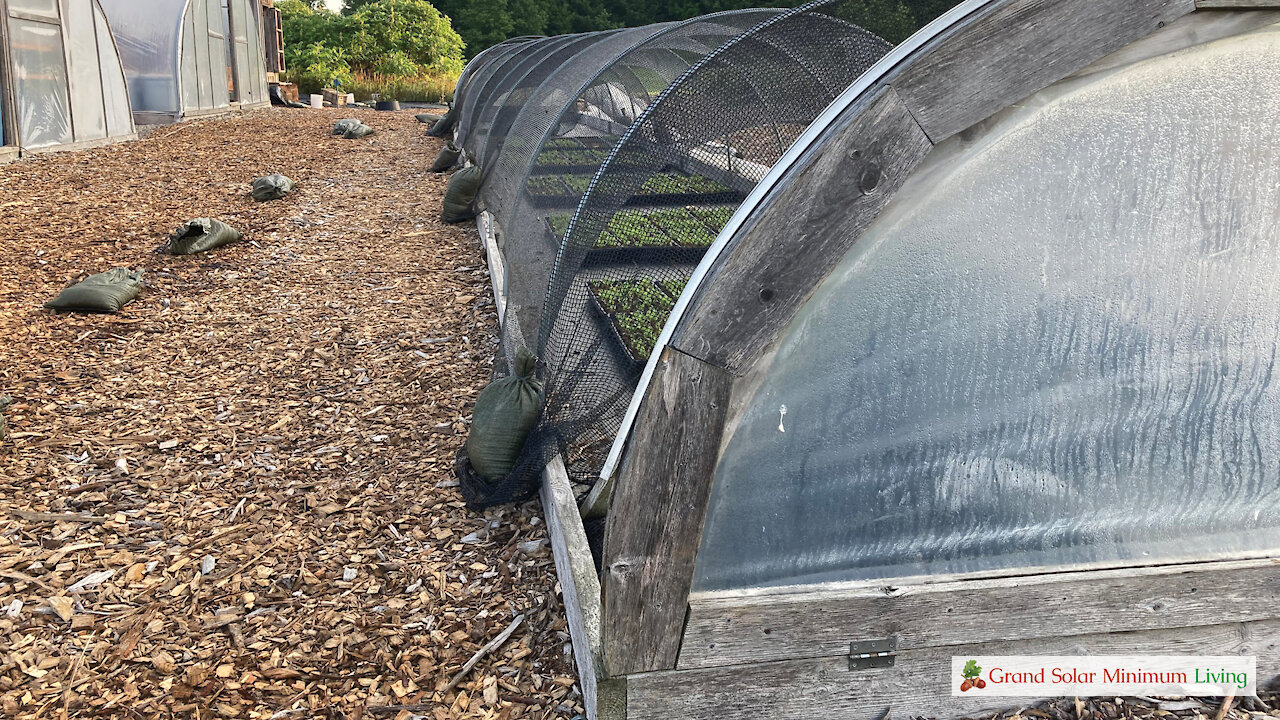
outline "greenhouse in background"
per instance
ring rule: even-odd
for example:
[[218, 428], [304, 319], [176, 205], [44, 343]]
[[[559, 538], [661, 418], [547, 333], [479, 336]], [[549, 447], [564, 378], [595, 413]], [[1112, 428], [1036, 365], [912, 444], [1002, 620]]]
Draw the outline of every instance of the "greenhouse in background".
[[158, 124], [268, 105], [266, 46], [262, 31], [263, 14], [257, 0], [159, 0], [143, 3], [132, 0], [101, 0], [114, 29], [129, 86], [135, 121], [139, 124]]
[[476, 203], [503, 323], [498, 376], [521, 346], [538, 354], [546, 406], [511, 475], [477, 481], [460, 455], [459, 478], [473, 508], [542, 493], [589, 718], [973, 716], [1011, 703], [948, 687], [952, 655], [1257, 655], [1260, 688], [1280, 673], [1280, 389], [1272, 383], [1280, 334], [1280, 83], [1280, 4], [1273, 0], [967, 0], [894, 49], [849, 22], [854, 2], [818, 2], [793, 10], [739, 11], [644, 28], [510, 41], [477, 56], [463, 73], [450, 119], [433, 130], [454, 138], [485, 177]]
[[5, 13], [4, 52], [8, 70], [0, 75], [4, 87], [0, 107], [0, 124], [3, 128], [2, 159], [11, 159], [21, 152], [70, 149], [134, 138], [135, 133], [121, 61], [107, 19], [97, 0], [9, 0], [0, 4]]

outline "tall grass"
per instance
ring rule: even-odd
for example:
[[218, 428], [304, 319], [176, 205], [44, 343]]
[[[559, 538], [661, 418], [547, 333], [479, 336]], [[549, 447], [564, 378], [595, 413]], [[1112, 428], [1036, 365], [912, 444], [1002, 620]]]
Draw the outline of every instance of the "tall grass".
[[354, 93], [358, 100], [368, 101], [372, 94], [378, 94], [382, 100], [391, 100], [429, 102], [451, 102], [458, 76], [436, 75], [424, 75], [416, 77], [390, 76], [377, 74], [355, 73], [350, 84], [344, 88], [349, 93]]
[[[380, 99], [439, 103], [452, 101], [458, 76], [429, 74], [413, 77], [383, 75], [374, 73], [357, 72], [340, 88], [343, 93], [353, 93], [359, 101], [369, 101], [372, 94], [379, 94]], [[312, 74], [287, 72], [284, 79], [297, 84], [302, 95], [319, 94], [328, 81], [322, 81]]]

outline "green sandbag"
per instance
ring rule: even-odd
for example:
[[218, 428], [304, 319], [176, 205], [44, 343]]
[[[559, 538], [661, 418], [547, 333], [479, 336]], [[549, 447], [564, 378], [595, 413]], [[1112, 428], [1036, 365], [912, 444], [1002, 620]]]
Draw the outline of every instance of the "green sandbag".
[[522, 348], [517, 354], [515, 374], [492, 382], [478, 395], [474, 409], [470, 433], [466, 442], [466, 451], [473, 469], [482, 477], [491, 481], [500, 479], [508, 474], [518, 458], [526, 438], [537, 422], [542, 408], [542, 384], [533, 377], [537, 360], [528, 350]]
[[422, 113], [414, 115], [418, 122], [425, 124], [431, 124], [436, 122], [443, 118], [443, 115], [432, 113]]
[[127, 268], [116, 268], [105, 272], [93, 275], [78, 283], [65, 289], [54, 299], [44, 304], [44, 307], [57, 310], [92, 313], [115, 313], [137, 296], [142, 287], [142, 271], [132, 271]]
[[376, 131], [371, 127], [362, 123], [347, 130], [342, 136], [346, 139], [357, 139], [365, 137], [374, 133]]
[[455, 173], [450, 177], [443, 200], [442, 220], [447, 223], [457, 223], [473, 218], [475, 214], [472, 205], [483, 179], [483, 175], [479, 166], [472, 165]]
[[190, 255], [214, 249], [241, 239], [243, 234], [219, 220], [207, 218], [198, 218], [186, 222], [171, 235], [169, 241], [169, 252], [174, 255]]
[[333, 127], [333, 135], [345, 135], [348, 130], [363, 124], [359, 119], [351, 118], [336, 121]]
[[251, 194], [254, 199], [261, 202], [280, 199], [292, 191], [296, 184], [289, 178], [280, 174], [272, 174], [253, 181]]
[[436, 173], [444, 172], [456, 165], [461, 154], [461, 150], [453, 145], [452, 143], [448, 143], [444, 148], [442, 148], [430, 169], [431, 172]]

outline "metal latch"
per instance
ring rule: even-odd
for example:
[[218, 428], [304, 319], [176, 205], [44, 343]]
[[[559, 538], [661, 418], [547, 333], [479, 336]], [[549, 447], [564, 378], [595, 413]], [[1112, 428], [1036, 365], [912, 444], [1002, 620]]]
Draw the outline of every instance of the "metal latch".
[[892, 667], [895, 661], [896, 643], [896, 638], [878, 639], [880, 640], [856, 641], [851, 643], [848, 657], [850, 670], [859, 670]]

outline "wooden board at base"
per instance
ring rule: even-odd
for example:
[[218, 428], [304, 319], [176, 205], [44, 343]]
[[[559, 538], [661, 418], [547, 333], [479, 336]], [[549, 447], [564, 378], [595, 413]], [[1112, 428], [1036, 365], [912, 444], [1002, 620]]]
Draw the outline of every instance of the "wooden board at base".
[[[1076, 636], [1016, 642], [992, 643], [900, 652], [893, 667], [850, 671], [847, 656], [742, 665], [722, 668], [651, 673], [628, 677], [628, 720], [723, 720], [735, 717], [762, 720], [875, 720], [889, 715], [900, 718], [920, 716], [935, 718], [976, 717], [983, 713], [1032, 706], [1034, 698], [951, 696], [951, 659], [953, 655], [1166, 655], [1173, 654], [1256, 655], [1260, 688], [1280, 673], [1280, 620], [1189, 628]], [[1052, 614], [1054, 607], [1043, 607], [1042, 612]]]

